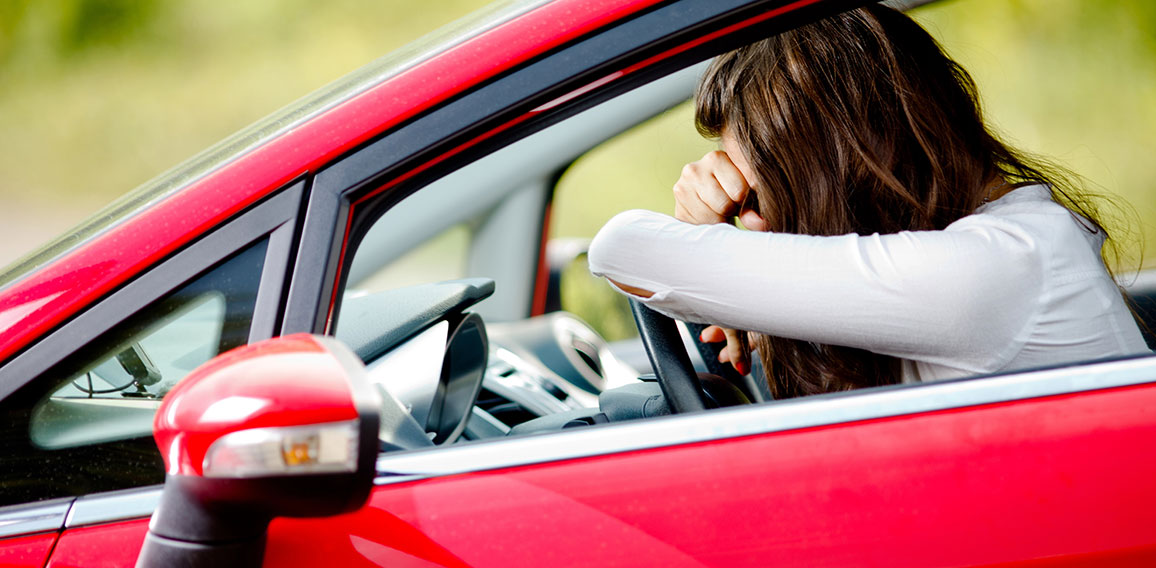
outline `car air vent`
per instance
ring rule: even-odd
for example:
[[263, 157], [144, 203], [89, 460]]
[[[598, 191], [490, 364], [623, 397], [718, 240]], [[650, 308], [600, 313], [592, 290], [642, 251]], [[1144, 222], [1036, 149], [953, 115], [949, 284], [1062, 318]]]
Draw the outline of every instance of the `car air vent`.
[[565, 312], [556, 312], [518, 322], [487, 325], [491, 341], [518, 353], [520, 357], [537, 363], [568, 384], [595, 396], [607, 387], [607, 374], [613, 374], [613, 370], [606, 365], [606, 357], [610, 355], [608, 346], [587, 324], [575, 316]]
[[516, 402], [510, 400], [483, 387], [479, 393], [476, 405], [507, 426], [511, 427], [539, 417], [537, 415]]

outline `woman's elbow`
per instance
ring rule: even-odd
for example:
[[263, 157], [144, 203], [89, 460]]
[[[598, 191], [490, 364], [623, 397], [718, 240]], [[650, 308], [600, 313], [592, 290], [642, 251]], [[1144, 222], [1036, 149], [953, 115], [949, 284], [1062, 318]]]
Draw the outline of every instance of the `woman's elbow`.
[[615, 269], [624, 255], [628, 250], [632, 239], [629, 233], [631, 228], [646, 211], [632, 210], [617, 214], [612, 218], [600, 229], [591, 242], [588, 251], [588, 259], [591, 272], [599, 276], [612, 277], [615, 273]]

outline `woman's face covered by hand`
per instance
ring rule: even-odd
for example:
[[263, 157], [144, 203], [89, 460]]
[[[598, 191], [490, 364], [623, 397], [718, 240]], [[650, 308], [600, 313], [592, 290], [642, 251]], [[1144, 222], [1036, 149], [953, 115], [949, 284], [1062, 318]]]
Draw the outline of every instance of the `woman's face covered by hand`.
[[754, 179], [748, 162], [733, 137], [724, 132], [721, 138], [722, 151], [712, 151], [699, 160], [686, 165], [673, 189], [675, 200], [675, 217], [682, 221], [694, 224], [730, 223], [736, 216], [746, 228], [756, 231], [767, 231], [767, 224], [757, 213], [757, 191], [748, 180]]
[[750, 181], [756, 178], [741, 148], [728, 130], [724, 130], [720, 138], [722, 149], [730, 160], [743, 176], [749, 190], [743, 202], [738, 204], [738, 219], [743, 226], [750, 230], [764, 232], [768, 230], [767, 222], [758, 214], [757, 187]]

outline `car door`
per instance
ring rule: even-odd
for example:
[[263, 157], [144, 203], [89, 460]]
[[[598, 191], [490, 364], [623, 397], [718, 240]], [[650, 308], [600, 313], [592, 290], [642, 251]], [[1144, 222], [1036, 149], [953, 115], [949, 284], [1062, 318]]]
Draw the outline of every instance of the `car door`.
[[1156, 462], [1146, 450], [1156, 431], [1150, 408], [1156, 393], [1154, 359], [1145, 358], [914, 387], [904, 386], [562, 432], [380, 458], [377, 486], [367, 506], [354, 514], [323, 520], [277, 520], [270, 530], [266, 565], [296, 562], [306, 565], [338, 558], [343, 565], [440, 566], [769, 566], [1062, 566], [1147, 565], [1156, 559], [1156, 493], [1150, 485]]
[[[412, 455], [382, 456], [378, 489], [364, 511], [324, 522], [278, 520], [270, 533], [269, 562], [337, 557], [348, 563], [418, 565], [700, 565], [764, 565], [774, 560], [802, 565], [993, 565], [1018, 563], [1136, 561], [1152, 558], [1147, 505], [1153, 497], [1140, 480], [1153, 470], [1148, 458], [1123, 449], [1140, 447], [1153, 432], [1139, 401], [1152, 397], [1150, 361], [1142, 360], [920, 387], [900, 387], [786, 403], [447, 448]], [[319, 174], [317, 187], [328, 188], [348, 209], [351, 240], [340, 243], [344, 252], [356, 251], [359, 237], [401, 201], [466, 162], [491, 140], [538, 118], [513, 112], [510, 91], [520, 87], [530, 100], [558, 92], [559, 107], [575, 112], [629, 89], [605, 62], [629, 60], [641, 52], [686, 53], [692, 46], [656, 48], [660, 18], [674, 16], [659, 9], [645, 25], [618, 28], [623, 45], [603, 36], [584, 52], [580, 43], [509, 76], [442, 109]], [[453, 115], [472, 128], [438, 137], [433, 130]], [[438, 165], [400, 181], [390, 172], [429, 162]], [[577, 63], [562, 83], [537, 73], [559, 72], [562, 62]], [[1120, 470], [1128, 472], [1120, 485], [1103, 482]], [[764, 22], [776, 14], [766, 10], [748, 20]], [[413, 142], [417, 131], [436, 143]], [[588, 77], [589, 84], [570, 87], [577, 77]]]

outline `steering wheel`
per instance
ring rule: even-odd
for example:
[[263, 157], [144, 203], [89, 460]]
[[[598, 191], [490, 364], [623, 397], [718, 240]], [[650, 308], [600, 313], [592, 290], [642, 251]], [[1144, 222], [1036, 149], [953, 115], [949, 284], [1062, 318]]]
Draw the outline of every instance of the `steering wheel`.
[[702, 394], [702, 385], [685, 349], [675, 321], [669, 317], [655, 311], [635, 300], [630, 298], [631, 310], [634, 316], [642, 341], [655, 372], [660, 387], [673, 412], [678, 413], [701, 411], [706, 409]]

